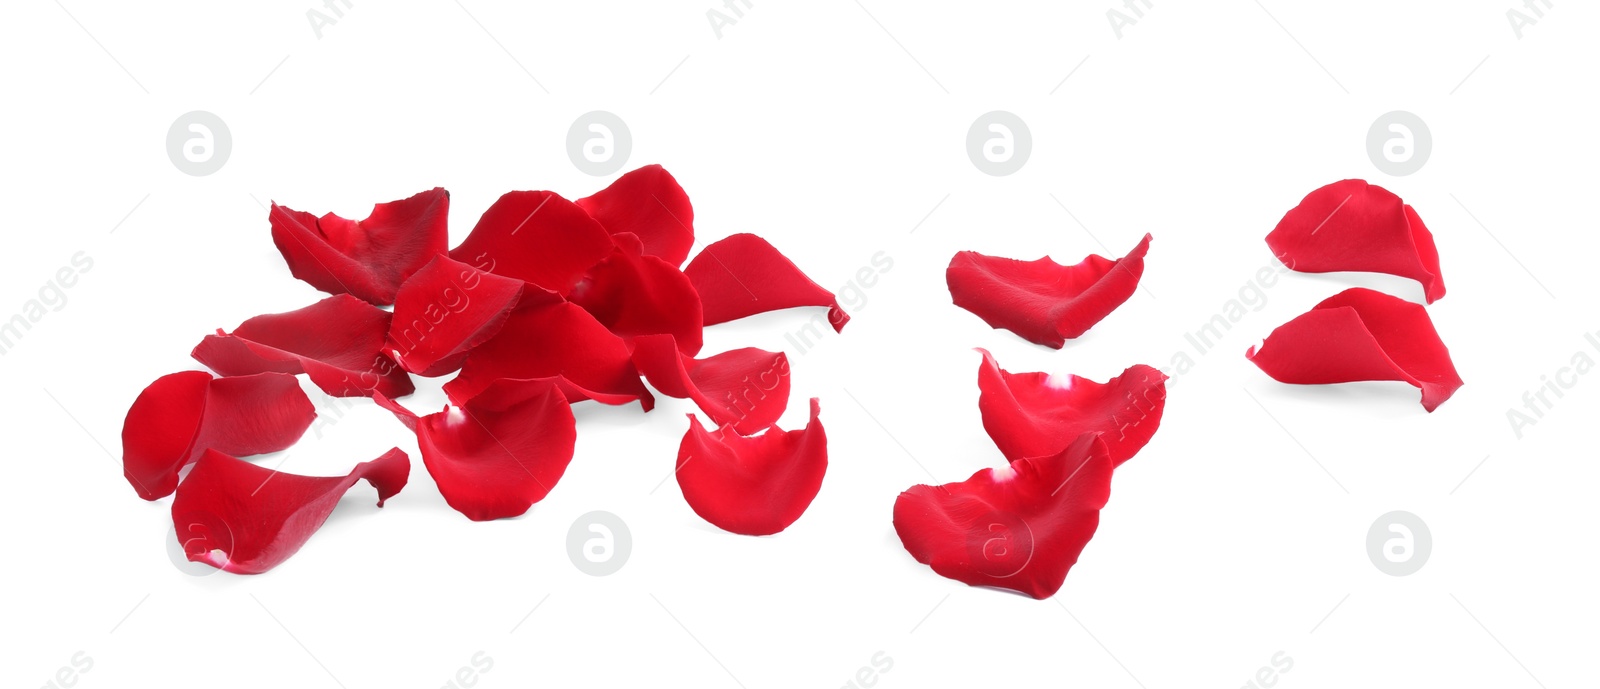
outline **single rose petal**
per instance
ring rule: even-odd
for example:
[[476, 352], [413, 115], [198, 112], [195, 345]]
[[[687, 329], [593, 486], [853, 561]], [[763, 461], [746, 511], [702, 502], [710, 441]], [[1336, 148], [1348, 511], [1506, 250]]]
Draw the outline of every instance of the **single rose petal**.
[[1041, 600], [1055, 594], [1098, 527], [1099, 513], [1109, 499], [1113, 465], [1108, 448], [1097, 433], [1085, 433], [1055, 455], [1015, 460], [1006, 467], [980, 470], [965, 481], [938, 486], [918, 485], [900, 494], [894, 506], [893, 525], [907, 551], [919, 562], [927, 565], [942, 576], [974, 586], [988, 586], [1014, 590]]
[[955, 305], [972, 312], [994, 328], [1009, 330], [1031, 342], [1060, 349], [1067, 339], [1077, 338], [1112, 312], [1133, 294], [1142, 275], [1151, 235], [1146, 234], [1137, 246], [1123, 258], [1114, 260], [1091, 254], [1075, 266], [1063, 266], [1046, 257], [1030, 261], [988, 256], [970, 251], [955, 253], [946, 271], [947, 284]]
[[551, 291], [566, 295], [591, 266], [610, 255], [614, 244], [605, 229], [574, 203], [550, 191], [513, 191], [503, 195], [484, 213], [467, 238], [448, 254], [452, 259], [491, 273], [524, 280]]
[[294, 444], [311, 424], [317, 413], [292, 374], [272, 373], [216, 378], [203, 371], [187, 371], [162, 376], [144, 389], [128, 411], [122, 432], [124, 473], [142, 499], [153, 500], [171, 494], [178, 485], [178, 472], [209, 449], [240, 456], [280, 451]]
[[450, 506], [476, 522], [520, 516], [556, 486], [573, 456], [576, 437], [575, 417], [553, 378], [526, 380], [497, 380], [460, 407], [447, 407], [444, 411], [420, 417], [382, 396], [374, 397], [378, 404], [389, 410], [416, 433], [423, 461]]
[[1003, 370], [988, 352], [979, 348], [984, 357], [979, 369], [980, 407], [984, 427], [1007, 459], [1053, 456], [1084, 433], [1101, 433], [1115, 466], [1133, 457], [1152, 437], [1160, 425], [1166, 399], [1165, 374], [1147, 365], [1137, 364], [1103, 384], [1074, 375], [1057, 376], [1038, 372], [1013, 373]]
[[834, 294], [815, 283], [786, 257], [764, 239], [752, 234], [742, 233], [733, 235], [708, 245], [683, 269], [701, 298], [705, 326], [781, 309], [805, 306], [827, 306], [829, 323], [839, 332], [851, 318], [840, 307]]
[[723, 530], [746, 535], [768, 535], [782, 531], [799, 518], [819, 492], [827, 467], [827, 447], [825, 431], [819, 420], [819, 400], [812, 398], [809, 422], [805, 429], [785, 432], [774, 425], [758, 436], [742, 436], [727, 425], [708, 433], [691, 413], [689, 429], [681, 442], [675, 476], [686, 501], [699, 516]]
[[1274, 330], [1259, 347], [1251, 347], [1245, 355], [1271, 377], [1281, 382], [1296, 384], [1325, 384], [1358, 381], [1403, 381], [1421, 389], [1424, 409], [1432, 412], [1463, 384], [1424, 306], [1377, 291], [1353, 287], [1330, 298]]
[[253, 464], [213, 450], [207, 450], [177, 489], [172, 508], [172, 520], [187, 559], [238, 574], [258, 574], [274, 568], [296, 553], [323, 524], [350, 487], [363, 478], [377, 490], [379, 508], [406, 485], [410, 469], [409, 457], [396, 447], [376, 459], [356, 465], [348, 475], [337, 477], [315, 477], [284, 473]]
[[241, 323], [233, 332], [206, 336], [190, 353], [194, 358], [222, 375], [235, 376], [271, 371], [293, 374], [304, 373], [320, 388], [332, 396], [369, 396], [374, 390], [392, 398], [410, 394], [415, 388], [404, 370], [382, 351], [391, 322], [391, 314], [347, 294], [331, 296], [307, 307], [284, 313], [256, 316]]
[[377, 204], [365, 220], [354, 221], [329, 213], [320, 218], [273, 203], [269, 215], [273, 240], [294, 276], [331, 295], [347, 293], [374, 304], [391, 304], [401, 284], [435, 255], [446, 251], [449, 193], [439, 187], [402, 200]]
[[644, 335], [665, 334], [673, 336], [683, 352], [692, 356], [701, 349], [703, 335], [702, 312], [699, 296], [687, 277], [673, 265], [655, 256], [642, 255], [639, 240], [630, 233], [616, 236], [617, 246], [611, 255], [593, 267], [573, 289], [568, 299], [589, 312], [602, 324], [626, 341]]
[[1430, 304], [1445, 295], [1436, 246], [1432, 235], [1413, 208], [1392, 192], [1359, 179], [1350, 179], [1333, 183], [1313, 191], [1283, 217], [1266, 239], [1273, 253], [1291, 269], [1314, 273], [1357, 271], [1386, 273], [1416, 280], [1423, 285], [1426, 301]]
[[560, 378], [559, 387], [570, 402], [592, 399], [605, 404], [619, 405], [638, 400], [645, 412], [653, 408], [654, 398], [640, 379], [626, 344], [584, 309], [553, 294], [529, 288], [497, 334], [469, 353], [458, 375], [443, 387], [454, 404], [462, 405], [498, 379]]
[[736, 432], [748, 435], [774, 425], [786, 408], [790, 389], [790, 371], [787, 356], [781, 352], [770, 352], [754, 348], [742, 348], [699, 359], [681, 353], [670, 335], [646, 335], [634, 339], [633, 361], [636, 367], [658, 391], [671, 397], [692, 399], [717, 427], [732, 425]]
[[522, 294], [524, 281], [485, 272], [439, 254], [403, 285], [397, 296], [386, 347], [390, 356], [408, 371], [430, 377], [444, 375], [459, 368], [468, 351], [493, 336], [500, 328]]
[[577, 200], [576, 204], [602, 225], [612, 235], [627, 233], [635, 235], [642, 241], [645, 254], [658, 257], [675, 267], [681, 266], [687, 257], [694, 241], [693, 221], [694, 215], [688, 196], [674, 178], [662, 166], [652, 164], [630, 171], [596, 194]]

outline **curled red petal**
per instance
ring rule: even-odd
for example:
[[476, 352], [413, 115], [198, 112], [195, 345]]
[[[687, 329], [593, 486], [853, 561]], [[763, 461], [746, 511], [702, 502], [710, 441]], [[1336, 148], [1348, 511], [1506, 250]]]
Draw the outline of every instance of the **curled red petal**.
[[681, 266], [687, 257], [694, 241], [693, 208], [687, 195], [672, 175], [659, 165], [652, 164], [630, 171], [596, 194], [577, 200], [577, 204], [613, 235], [628, 233], [636, 236], [642, 241], [644, 254], [658, 257], [675, 267]]
[[1063, 266], [1046, 257], [1030, 261], [988, 256], [970, 251], [959, 252], [952, 258], [946, 273], [948, 287], [955, 305], [973, 313], [995, 328], [1009, 330], [1031, 342], [1060, 349], [1066, 340], [1077, 338], [1112, 312], [1133, 294], [1142, 275], [1151, 235], [1146, 234], [1137, 246], [1123, 258], [1114, 260], [1091, 254], [1075, 266]]
[[476, 522], [520, 516], [535, 503], [543, 499], [561, 478], [574, 454], [576, 435], [575, 418], [555, 379], [512, 380], [504, 378], [493, 383], [463, 405], [420, 417], [381, 396], [374, 399], [416, 432], [424, 464], [450, 506]]
[[566, 294], [591, 266], [608, 256], [613, 249], [613, 242], [604, 228], [574, 203], [553, 192], [545, 191], [513, 191], [503, 195], [484, 213], [467, 238], [449, 253], [452, 259], [491, 273], [524, 280], [550, 291]]
[[1101, 434], [1115, 466], [1133, 457], [1152, 437], [1160, 425], [1166, 399], [1165, 374], [1147, 365], [1137, 364], [1103, 384], [1074, 375], [1057, 376], [1038, 372], [1013, 373], [1003, 370], [988, 352], [979, 348], [984, 357], [979, 369], [980, 407], [984, 428], [1008, 460], [1055, 455], [1085, 432]]
[[741, 232], [708, 245], [683, 269], [701, 298], [706, 326], [780, 309], [805, 306], [827, 306], [829, 323], [839, 332], [851, 318], [840, 307], [835, 295], [814, 282], [766, 240], [752, 234]]
[[699, 359], [681, 353], [670, 335], [648, 335], [635, 338], [633, 356], [634, 365], [657, 390], [672, 397], [692, 399], [716, 426], [732, 426], [736, 432], [747, 435], [753, 434], [774, 424], [786, 409], [790, 387], [790, 368], [786, 354], [751, 348], [742, 348]]
[[329, 213], [321, 217], [273, 204], [269, 213], [273, 240], [295, 277], [331, 294], [349, 293], [370, 303], [384, 305], [392, 303], [401, 284], [435, 255], [446, 251], [449, 192], [437, 187], [402, 200], [377, 204], [365, 220], [354, 221]]
[[409, 457], [396, 447], [376, 459], [356, 465], [348, 475], [336, 477], [313, 477], [275, 471], [208, 449], [176, 490], [171, 513], [177, 536], [188, 559], [239, 574], [258, 574], [274, 568], [296, 553], [323, 524], [349, 488], [364, 478], [378, 491], [378, 507], [406, 486], [410, 469]]
[[295, 311], [251, 317], [231, 332], [206, 336], [190, 355], [220, 374], [233, 376], [272, 371], [293, 374], [304, 373], [322, 390], [333, 396], [370, 396], [374, 390], [390, 397], [406, 396], [415, 390], [409, 375], [383, 351], [392, 315], [350, 295], [340, 294]]
[[315, 419], [315, 409], [292, 375], [272, 373], [216, 378], [202, 371], [187, 371], [162, 376], [143, 390], [128, 411], [122, 432], [124, 475], [142, 498], [150, 501], [171, 494], [178, 485], [178, 472], [210, 448], [232, 455], [254, 455], [283, 450], [295, 443]]
[[971, 585], [1011, 589], [1042, 600], [1055, 594], [1098, 527], [1099, 513], [1109, 499], [1113, 466], [1108, 449], [1097, 433], [1083, 434], [1059, 452], [1043, 457], [1018, 459], [1006, 467], [980, 470], [967, 480], [938, 486], [918, 485], [900, 494], [895, 503], [893, 523], [905, 549], [919, 562], [929, 565], [937, 574]]
[[687, 277], [675, 266], [657, 257], [641, 254], [637, 238], [630, 234], [618, 235], [618, 245], [611, 255], [594, 266], [572, 291], [568, 299], [591, 313], [597, 320], [626, 341], [642, 335], [665, 334], [673, 336], [684, 353], [692, 355], [700, 350], [703, 340], [702, 310], [699, 296]]
[[641, 381], [626, 343], [582, 308], [551, 293], [528, 289], [498, 333], [469, 353], [459, 374], [443, 387], [448, 396], [457, 405], [463, 404], [499, 378], [522, 379], [558, 377], [562, 393], [572, 402], [590, 399], [615, 406], [638, 400], [645, 411], [653, 408], [654, 398]]
[[1315, 273], [1350, 271], [1378, 272], [1414, 279], [1423, 284], [1426, 301], [1431, 304], [1446, 294], [1440, 271], [1439, 257], [1433, 237], [1415, 210], [1390, 191], [1356, 178], [1330, 184], [1313, 191], [1283, 217], [1266, 239], [1271, 250], [1292, 270]]
[[1297, 384], [1325, 384], [1359, 381], [1402, 381], [1421, 389], [1424, 409], [1433, 411], [1463, 385], [1446, 348], [1423, 306], [1380, 292], [1353, 287], [1330, 298], [1274, 330], [1259, 347], [1251, 347], [1245, 355], [1271, 377], [1281, 382]]
[[742, 436], [726, 426], [712, 432], [705, 431], [691, 413], [689, 429], [681, 442], [675, 475], [686, 501], [699, 516], [723, 530], [746, 535], [769, 535], [782, 531], [799, 518], [819, 492], [827, 467], [827, 445], [825, 431], [819, 420], [819, 401], [813, 397], [808, 425], [802, 430], [784, 432], [774, 425], [758, 436]]
[[520, 297], [525, 283], [521, 280], [487, 273], [439, 254], [403, 285], [398, 293], [385, 351], [407, 371], [430, 377], [443, 375], [459, 368], [469, 350], [493, 336], [500, 328]]

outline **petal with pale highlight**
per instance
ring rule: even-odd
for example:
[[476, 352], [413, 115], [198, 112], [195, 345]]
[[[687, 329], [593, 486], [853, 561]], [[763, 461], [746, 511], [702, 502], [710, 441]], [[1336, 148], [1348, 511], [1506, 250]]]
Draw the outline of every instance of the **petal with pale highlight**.
[[334, 397], [369, 396], [374, 390], [392, 398], [410, 394], [415, 389], [406, 372], [383, 351], [392, 315], [350, 295], [340, 294], [295, 311], [251, 317], [231, 332], [206, 336], [190, 355], [221, 375], [236, 376], [271, 371], [293, 374], [304, 373], [320, 388]]
[[1160, 425], [1166, 399], [1165, 374], [1147, 365], [1137, 364], [1103, 384], [1074, 375], [1057, 376], [1038, 372], [1011, 373], [1001, 368], [987, 351], [979, 349], [983, 356], [978, 375], [979, 402], [984, 428], [1008, 460], [1055, 455], [1085, 432], [1101, 434], [1115, 466], [1133, 457], [1152, 437]]
[[1091, 254], [1074, 266], [1063, 266], [1046, 257], [1030, 261], [988, 256], [970, 251], [956, 253], [946, 270], [947, 285], [955, 305], [975, 314], [992, 327], [1011, 331], [1031, 342], [1060, 349], [1066, 340], [1077, 338], [1111, 313], [1134, 293], [1144, 270], [1144, 260], [1152, 237], [1147, 233], [1138, 245], [1124, 258], [1113, 260]]
[[818, 418], [819, 402], [812, 398], [809, 424], [802, 430], [784, 432], [774, 425], [758, 436], [742, 436], [726, 426], [710, 433], [690, 414], [690, 428], [681, 442], [675, 477], [689, 506], [700, 516], [723, 530], [746, 535], [768, 535], [780, 532], [797, 520], [819, 492], [827, 467], [827, 445], [825, 432]]
[[294, 276], [330, 294], [348, 293], [373, 304], [386, 305], [392, 303], [401, 284], [435, 255], [446, 252], [449, 193], [439, 187], [402, 200], [377, 204], [365, 220], [354, 221], [329, 213], [319, 217], [273, 203], [269, 215], [273, 240]]

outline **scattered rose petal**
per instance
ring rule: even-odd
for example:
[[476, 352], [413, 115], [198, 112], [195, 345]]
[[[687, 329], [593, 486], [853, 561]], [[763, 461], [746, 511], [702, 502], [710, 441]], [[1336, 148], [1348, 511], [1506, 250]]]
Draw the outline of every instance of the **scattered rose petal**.
[[595, 265], [573, 289], [568, 299], [586, 310], [610, 330], [627, 341], [642, 335], [663, 334], [672, 335], [683, 352], [692, 356], [701, 349], [703, 332], [701, 303], [695, 288], [677, 267], [655, 256], [642, 255], [639, 240], [631, 234], [616, 235], [617, 247], [610, 256]]
[[187, 559], [238, 574], [258, 574], [272, 569], [296, 553], [319, 529], [351, 486], [363, 478], [377, 490], [379, 508], [406, 485], [411, 467], [407, 455], [396, 447], [374, 460], [358, 464], [349, 474], [341, 477], [313, 477], [275, 471], [208, 449], [177, 489], [172, 508], [173, 524]]
[[642, 242], [644, 254], [660, 258], [675, 267], [681, 266], [686, 259], [694, 241], [693, 221], [694, 215], [688, 196], [674, 178], [661, 165], [647, 165], [624, 174], [605, 189], [591, 196], [577, 200], [576, 204], [602, 225], [612, 235], [627, 233], [637, 236]]
[[437, 187], [403, 200], [377, 204], [366, 220], [354, 221], [329, 213], [319, 217], [273, 203], [269, 215], [273, 240], [294, 276], [329, 294], [347, 293], [374, 304], [384, 305], [392, 303], [401, 284], [435, 255], [446, 251], [449, 193]]
[[938, 486], [918, 485], [900, 494], [895, 503], [893, 524], [905, 548], [918, 562], [929, 565], [937, 574], [974, 586], [988, 586], [1014, 590], [1041, 600], [1055, 594], [1098, 527], [1099, 513], [1109, 499], [1113, 466], [1107, 446], [1096, 433], [1086, 433], [1052, 456], [1017, 459], [1005, 467], [980, 470], [965, 481]]
[[567, 294], [587, 270], [612, 252], [613, 242], [604, 228], [574, 203], [550, 191], [514, 191], [501, 196], [482, 216], [467, 238], [448, 254], [452, 259], [495, 274], [525, 280], [545, 289], [562, 294]]
[[809, 422], [805, 429], [785, 432], [774, 425], [758, 436], [742, 436], [726, 426], [707, 433], [691, 413], [689, 430], [681, 442], [675, 475], [686, 501], [699, 516], [723, 530], [746, 535], [769, 535], [782, 531], [799, 518], [819, 492], [827, 467], [827, 446], [825, 432], [819, 420], [819, 400], [812, 398]]
[[1166, 397], [1165, 382], [1168, 376], [1149, 366], [1137, 364], [1103, 384], [1074, 375], [1057, 376], [1036, 372], [1014, 373], [1003, 370], [988, 352], [979, 348], [984, 357], [979, 369], [980, 408], [985, 429], [1008, 460], [1054, 455], [1085, 433], [1101, 433], [1114, 466], [1131, 459], [1152, 437], [1160, 425]]
[[122, 432], [124, 475], [143, 499], [154, 500], [172, 493], [178, 484], [178, 472], [210, 448], [231, 455], [255, 455], [283, 450], [295, 443], [315, 419], [316, 411], [292, 374], [272, 373], [216, 378], [203, 371], [186, 371], [162, 376], [143, 390], [128, 411]]
[[1063, 266], [1046, 257], [1030, 261], [988, 256], [970, 251], [955, 253], [946, 272], [947, 282], [954, 304], [978, 316], [993, 328], [1009, 330], [1031, 342], [1060, 349], [1067, 339], [1077, 338], [1112, 312], [1133, 294], [1142, 275], [1151, 235], [1146, 234], [1137, 246], [1122, 259], [1114, 260], [1091, 254], [1075, 266]]
[[270, 371], [293, 374], [304, 373], [321, 389], [333, 396], [369, 396], [374, 390], [392, 398], [410, 394], [415, 388], [404, 370], [383, 352], [392, 315], [350, 295], [339, 294], [294, 311], [257, 316], [244, 321], [232, 332], [206, 336], [192, 351], [192, 357], [224, 376], [237, 376]]
[[1390, 191], [1356, 178], [1328, 184], [1312, 192], [1284, 216], [1266, 239], [1271, 250], [1292, 270], [1315, 273], [1357, 271], [1386, 273], [1416, 280], [1423, 285], [1426, 301], [1431, 304], [1446, 294], [1440, 271], [1439, 257], [1432, 235], [1414, 209]]
[[743, 233], [730, 236], [709, 245], [691, 260], [684, 271], [698, 293], [702, 302], [705, 326], [781, 309], [805, 306], [827, 306], [829, 323], [839, 332], [851, 318], [840, 307], [834, 294], [815, 283], [767, 241], [753, 234]]
[[635, 338], [633, 356], [634, 365], [658, 391], [671, 397], [692, 399], [716, 426], [732, 426], [736, 432], [747, 435], [753, 434], [774, 424], [786, 408], [790, 389], [790, 371], [787, 355], [753, 348], [742, 348], [699, 359], [681, 353], [670, 335], [648, 335]]
[[408, 371], [430, 377], [443, 375], [458, 369], [469, 350], [493, 336], [500, 328], [522, 293], [524, 281], [484, 272], [439, 254], [403, 285], [397, 295], [386, 347], [390, 356]]
[[1421, 389], [1424, 409], [1433, 411], [1463, 385], [1447, 350], [1423, 306], [1380, 292], [1362, 288], [1352, 288], [1331, 297], [1273, 331], [1259, 347], [1251, 347], [1245, 355], [1272, 378], [1288, 384], [1326, 384], [1359, 381], [1402, 381]]

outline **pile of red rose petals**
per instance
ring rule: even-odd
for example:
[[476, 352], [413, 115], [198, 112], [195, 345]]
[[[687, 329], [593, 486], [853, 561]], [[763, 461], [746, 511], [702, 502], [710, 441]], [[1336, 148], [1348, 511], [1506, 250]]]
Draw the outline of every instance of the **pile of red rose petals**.
[[[1250, 347], [1245, 356], [1275, 380], [1293, 384], [1327, 384], [1360, 381], [1402, 381], [1420, 389], [1422, 406], [1431, 413], [1464, 385], [1424, 306], [1369, 289], [1352, 288], [1327, 299], [1273, 331], [1258, 347]], [[1430, 305], [1445, 294], [1435, 242], [1417, 212], [1390, 191], [1354, 178], [1330, 184], [1313, 191], [1287, 213], [1265, 240], [1287, 267], [1304, 272], [1366, 271], [1386, 273], [1418, 280]]]
[[[256, 316], [202, 339], [191, 355], [218, 375], [191, 370], [164, 376], [145, 388], [129, 410], [123, 430], [125, 476], [141, 498], [152, 501], [173, 494], [172, 522], [188, 559], [242, 575], [268, 571], [296, 553], [326, 521], [343, 494], [363, 479], [377, 491], [379, 507], [408, 483], [411, 461], [398, 447], [335, 478], [284, 474], [238, 458], [285, 450], [301, 437], [317, 414], [294, 376], [302, 374], [330, 396], [371, 398], [415, 434], [424, 465], [450, 506], [475, 522], [520, 516], [555, 488], [574, 456], [578, 428], [570, 405], [586, 400], [651, 410], [656, 402], [645, 380], [663, 395], [692, 400], [717, 426], [709, 432], [691, 414], [674, 469], [688, 506], [709, 522], [732, 533], [775, 534], [795, 522], [818, 494], [827, 466], [826, 437], [814, 398], [805, 429], [784, 431], [775, 424], [788, 405], [790, 366], [784, 353], [745, 348], [702, 356], [703, 326], [790, 307], [823, 306], [837, 331], [849, 320], [834, 298], [761, 237], [740, 233], [710, 244], [685, 266], [695, 240], [690, 199], [666, 169], [653, 165], [629, 172], [595, 195], [572, 202], [550, 191], [513, 191], [499, 198], [455, 249], [448, 248], [449, 194], [441, 188], [377, 206], [361, 221], [271, 206], [271, 236], [295, 277], [332, 296], [294, 311]], [[443, 387], [451, 403], [437, 413], [418, 415], [393, 400], [415, 391], [411, 376], [453, 376]]]

